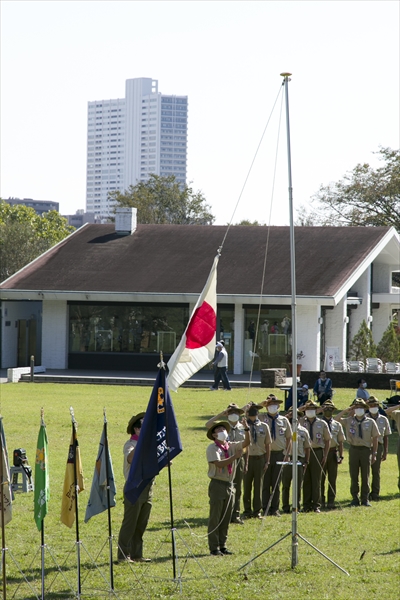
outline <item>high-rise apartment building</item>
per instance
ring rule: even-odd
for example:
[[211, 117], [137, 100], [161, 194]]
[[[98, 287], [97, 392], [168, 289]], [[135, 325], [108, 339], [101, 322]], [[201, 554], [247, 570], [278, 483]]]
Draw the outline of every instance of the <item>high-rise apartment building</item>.
[[87, 166], [86, 210], [104, 218], [111, 214], [112, 204], [108, 199], [108, 192], [118, 189], [122, 191], [141, 181], [146, 181], [151, 173], [163, 176], [174, 174], [178, 182], [186, 183], [188, 102], [187, 96], [164, 95], [158, 92], [158, 81], [148, 78], [127, 79], [125, 98], [112, 100], [93, 101], [88, 103]]

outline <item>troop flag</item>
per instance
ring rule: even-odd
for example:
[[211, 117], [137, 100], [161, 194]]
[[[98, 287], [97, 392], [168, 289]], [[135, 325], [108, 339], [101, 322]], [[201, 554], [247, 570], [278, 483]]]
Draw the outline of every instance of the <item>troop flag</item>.
[[[90, 518], [108, 509], [108, 506], [113, 507], [116, 505], [115, 494], [116, 496], [116, 490], [112, 462], [108, 446], [105, 445], [106, 438], [105, 427], [103, 430], [100, 441], [98, 454], [95, 465], [93, 480], [89, 499], [84, 520], [88, 522]], [[108, 504], [109, 497], [109, 506]]]
[[48, 459], [48, 443], [46, 427], [42, 419], [42, 421], [38, 436], [37, 445], [35, 467], [34, 484], [34, 518], [38, 529], [40, 532], [43, 519], [47, 516], [48, 509], [48, 504], [50, 497]]
[[188, 324], [179, 344], [168, 362], [169, 373], [168, 378], [169, 388], [174, 391], [209, 362], [214, 358], [216, 335], [216, 295], [218, 254], [215, 258], [205, 286], [193, 311]]
[[[129, 475], [124, 488], [124, 494], [132, 504], [136, 502], [142, 492], [155, 476], [175, 457], [182, 451], [182, 445], [173, 407], [165, 376], [165, 371], [162, 367], [157, 376], [143, 422], [131, 465]], [[168, 434], [169, 454], [167, 448], [167, 425], [168, 427]]]
[[[77, 437], [75, 422], [71, 423], [73, 428], [71, 438], [71, 443], [69, 449], [65, 474], [62, 498], [61, 517], [61, 522], [71, 528], [73, 525], [75, 518], [75, 513], [76, 507], [75, 503], [76, 497], [76, 493], [80, 493], [84, 488], [83, 472], [80, 454], [80, 450]], [[75, 482], [75, 471], [76, 473], [76, 485]]]
[[4, 525], [8, 524], [12, 518], [12, 496], [10, 472], [6, 440], [3, 425], [3, 419], [0, 415], [0, 434], [1, 456], [0, 458], [1, 462], [1, 472], [0, 484], [1, 488], [0, 495], [0, 509], [2, 513], [4, 521]]

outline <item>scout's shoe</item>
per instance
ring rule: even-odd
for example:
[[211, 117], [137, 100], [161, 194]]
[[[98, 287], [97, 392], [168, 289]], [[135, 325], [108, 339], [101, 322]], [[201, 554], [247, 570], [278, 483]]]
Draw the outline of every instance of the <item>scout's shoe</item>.
[[222, 552], [218, 549], [216, 550], [214, 550], [210, 551], [210, 555], [215, 556], [223, 556], [223, 552]]
[[241, 516], [236, 516], [232, 518], [231, 521], [232, 524], [238, 524], [243, 525], [244, 523], [244, 521], [239, 517]]
[[360, 506], [360, 501], [356, 498], [355, 498], [351, 501], [350, 506]]
[[220, 551], [223, 555], [231, 555], [234, 553], [230, 551], [225, 547], [223, 548], [221, 548]]

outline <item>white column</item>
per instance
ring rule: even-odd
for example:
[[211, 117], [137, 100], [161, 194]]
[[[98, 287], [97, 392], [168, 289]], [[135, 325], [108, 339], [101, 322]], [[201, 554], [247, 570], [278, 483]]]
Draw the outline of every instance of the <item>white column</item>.
[[346, 296], [331, 310], [327, 310], [325, 314], [325, 321], [324, 325], [325, 329], [325, 346], [331, 348], [339, 348], [339, 360], [346, 360], [346, 354], [347, 310]]
[[304, 353], [305, 357], [299, 361], [302, 365], [302, 370], [314, 370], [318, 371], [320, 367], [319, 359], [320, 347], [320, 324], [317, 322], [320, 315], [320, 307], [316, 305], [312, 306], [298, 305], [296, 310], [297, 324], [297, 354], [301, 351]]
[[243, 374], [243, 360], [244, 338], [244, 310], [241, 303], [239, 304], [235, 304], [234, 319], [234, 374]]
[[67, 369], [68, 365], [68, 307], [66, 301], [56, 301], [43, 299], [42, 334], [42, 363], [48, 369]]

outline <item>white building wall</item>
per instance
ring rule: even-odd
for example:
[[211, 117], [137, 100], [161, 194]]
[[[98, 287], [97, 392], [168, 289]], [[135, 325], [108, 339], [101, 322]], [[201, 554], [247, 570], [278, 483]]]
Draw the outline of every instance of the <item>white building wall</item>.
[[351, 308], [349, 332], [350, 342], [351, 343], [352, 338], [357, 334], [363, 320], [367, 321], [367, 326], [371, 327], [368, 318], [371, 313], [371, 268], [368, 267], [353, 286], [352, 289], [357, 292], [359, 298], [362, 298], [362, 304], [358, 305], [357, 308]]
[[379, 263], [373, 265], [373, 293], [390, 293], [392, 284], [392, 271], [399, 270], [400, 266], [397, 264], [397, 268], [393, 265]]
[[374, 343], [377, 344], [381, 341], [384, 332], [387, 328], [391, 321], [392, 309], [392, 305], [388, 304], [380, 304], [379, 309], [373, 309], [373, 318], [372, 327], [371, 327]]
[[325, 353], [327, 347], [332, 348], [339, 348], [339, 360], [346, 360], [347, 320], [346, 322], [347, 314], [347, 307], [346, 296], [331, 310], [326, 310], [324, 319], [325, 335]]
[[48, 369], [67, 369], [68, 365], [68, 309], [67, 302], [58, 300], [54, 301], [50, 300], [43, 300], [43, 307], [42, 344], [42, 363]]
[[302, 370], [319, 370], [320, 366], [319, 353], [320, 355], [320, 325], [318, 321], [320, 314], [320, 307], [316, 305], [314, 306], [297, 306], [296, 314], [297, 328], [297, 353], [303, 352], [305, 357], [298, 361], [302, 364]]
[[244, 335], [245, 313], [241, 303], [239, 304], [235, 304], [234, 317], [234, 374], [243, 374], [244, 348]]
[[[37, 353], [40, 354], [40, 333], [42, 313], [42, 303], [30, 301], [4, 301], [2, 304], [2, 321], [1, 325], [2, 329], [1, 342], [1, 369], [17, 367], [18, 337], [18, 320], [23, 319], [29, 320], [33, 317], [37, 322]], [[36, 365], [43, 364], [40, 360], [40, 356], [35, 356]]]

